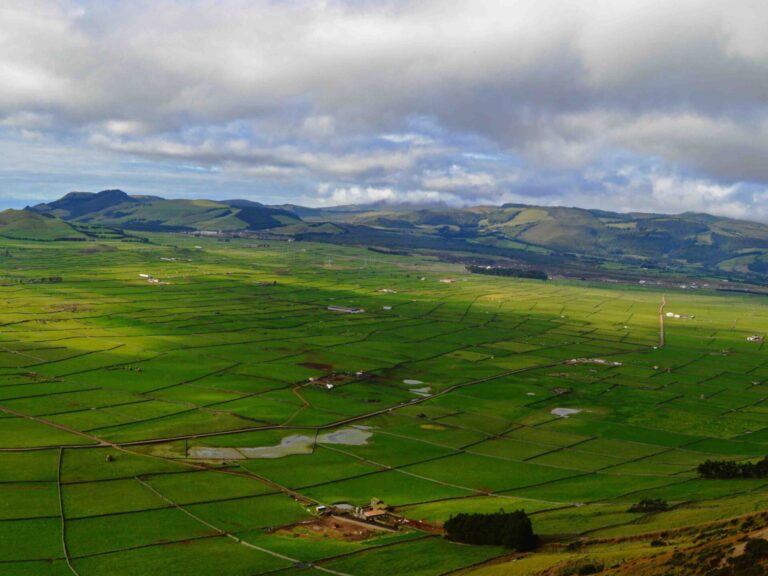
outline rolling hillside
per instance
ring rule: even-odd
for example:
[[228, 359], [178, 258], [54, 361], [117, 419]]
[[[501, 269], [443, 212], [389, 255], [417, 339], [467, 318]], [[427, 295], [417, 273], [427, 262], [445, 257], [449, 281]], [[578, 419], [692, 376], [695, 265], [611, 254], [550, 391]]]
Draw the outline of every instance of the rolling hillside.
[[53, 216], [77, 225], [97, 225], [129, 230], [170, 231], [214, 230], [224, 232], [267, 231], [304, 240], [411, 250], [415, 249], [460, 252], [484, 258], [510, 260], [553, 270], [632, 270], [656, 269], [689, 274], [711, 274], [761, 282], [768, 276], [768, 225], [698, 213], [671, 215], [643, 213], [621, 213], [565, 207], [547, 207], [512, 204], [451, 209], [443, 205], [394, 205], [382, 203], [321, 208], [309, 208], [291, 204], [270, 206], [246, 200], [168, 200], [151, 196], [131, 196], [119, 190], [108, 190], [97, 193], [73, 192], [56, 201], [28, 208], [37, 214]]
[[7, 238], [27, 240], [42, 240], [46, 241], [61, 240], [84, 240], [87, 236], [69, 224], [59, 219], [34, 213], [29, 211], [8, 209], [0, 213], [0, 236]]
[[249, 201], [233, 201], [217, 202], [205, 200], [167, 200], [159, 197], [131, 196], [120, 190], [106, 190], [98, 193], [73, 192], [54, 202], [34, 206], [28, 209], [34, 212], [55, 216], [66, 221], [117, 227], [134, 230], [174, 231], [193, 230], [220, 230], [224, 231], [257, 230], [299, 223], [299, 217], [285, 209], [273, 208]]
[[652, 268], [686, 266], [696, 270], [759, 276], [765, 276], [768, 271], [768, 225], [696, 213], [674, 215], [612, 212], [561, 207], [542, 207], [508, 204], [498, 207], [477, 207], [461, 209], [423, 209], [405, 212], [378, 210], [335, 213], [332, 220], [349, 225], [348, 232], [359, 237], [365, 229], [372, 243], [405, 242], [416, 246], [429, 244], [428, 239], [438, 239], [454, 248], [500, 256], [505, 255], [516, 257], [540, 255], [608, 261]]

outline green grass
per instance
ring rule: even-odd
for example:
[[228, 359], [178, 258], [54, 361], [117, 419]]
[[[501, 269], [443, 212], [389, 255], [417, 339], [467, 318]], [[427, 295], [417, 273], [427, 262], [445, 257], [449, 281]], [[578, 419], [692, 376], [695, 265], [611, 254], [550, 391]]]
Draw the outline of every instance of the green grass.
[[504, 550], [492, 547], [474, 547], [451, 543], [441, 539], [433, 539], [401, 544], [396, 547], [391, 547], [359, 553], [349, 558], [329, 563], [328, 567], [333, 569], [365, 576], [381, 574], [382, 566], [386, 566], [386, 571], [397, 574], [408, 574], [416, 576], [429, 576], [443, 574], [462, 566], [500, 555]]
[[67, 523], [67, 532], [70, 554], [75, 557], [97, 554], [134, 547], [188, 540], [208, 536], [215, 536], [217, 532], [176, 509], [164, 509], [111, 516], [72, 520]]
[[243, 546], [223, 537], [216, 537], [206, 539], [159, 545], [139, 549], [96, 556], [75, 560], [74, 565], [81, 574], [108, 574], [118, 576], [132, 576], [136, 574], [144, 574], [154, 576], [173, 573], [183, 566], [184, 574], [193, 575], [226, 574], [236, 576], [250, 576], [269, 572], [284, 567], [291, 566], [289, 562]]
[[[657, 350], [659, 292], [647, 289], [468, 275], [459, 266], [420, 256], [381, 256], [373, 265], [365, 249], [295, 242], [257, 248], [249, 238], [229, 241], [150, 233], [148, 245], [100, 239], [105, 247], [84, 252], [82, 243], [0, 239], [0, 278], [62, 277], [56, 284], [16, 283], [1, 286], [0, 410], [0, 557], [3, 574], [62, 574], [62, 530], [80, 576], [107, 574], [165, 574], [184, 564], [190, 574], [251, 574], [292, 569], [292, 563], [215, 534], [220, 529], [293, 559], [327, 562], [327, 567], [359, 576], [382, 572], [439, 575], [500, 554], [501, 550], [460, 546], [412, 530], [355, 542], [289, 536], [275, 528], [312, 519], [313, 504], [343, 502], [362, 505], [379, 496], [406, 518], [439, 523], [460, 512], [526, 509], [545, 538], [582, 534], [609, 537], [702, 523], [765, 508], [765, 482], [696, 480], [695, 465], [708, 458], [756, 458], [768, 453], [765, 398], [768, 394], [768, 364], [761, 346], [747, 343], [746, 336], [765, 330], [768, 305], [759, 297], [670, 290], [666, 295], [669, 309], [696, 316], [694, 320], [667, 322], [667, 346]], [[317, 444], [307, 454], [245, 460], [235, 449], [276, 446], [287, 436], [325, 434], [354, 425], [365, 426], [370, 435], [363, 445]], [[625, 510], [645, 497], [668, 499], [672, 511], [640, 517]], [[190, 448], [228, 449], [220, 459], [192, 461]], [[365, 315], [333, 314], [326, 309], [331, 303], [363, 307]], [[579, 357], [609, 359], [622, 365], [561, 363]], [[138, 276], [149, 272], [169, 284], [152, 286]], [[565, 418], [552, 414], [555, 407], [581, 410]], [[519, 565], [544, 566], [549, 555]], [[410, 390], [427, 386], [432, 396], [419, 396]], [[59, 518], [59, 477], [65, 518]], [[459, 279], [451, 285], [437, 281], [448, 276]], [[332, 390], [321, 379], [333, 374]]]

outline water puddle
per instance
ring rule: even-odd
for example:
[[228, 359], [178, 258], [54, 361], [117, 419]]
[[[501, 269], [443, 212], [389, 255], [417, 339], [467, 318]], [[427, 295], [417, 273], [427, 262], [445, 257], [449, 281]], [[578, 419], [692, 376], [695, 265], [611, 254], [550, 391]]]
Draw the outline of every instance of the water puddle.
[[189, 449], [188, 454], [188, 458], [199, 459], [212, 459], [233, 460], [244, 459], [244, 457], [236, 448], [220, 447], [209, 447], [197, 446]]
[[321, 444], [350, 445], [358, 446], [367, 444], [367, 441], [373, 434], [362, 428], [353, 427], [342, 429], [326, 434], [322, 434], [317, 437], [317, 442]]
[[291, 455], [304, 454], [311, 454], [313, 447], [313, 438], [305, 435], [292, 435], [283, 438], [279, 444], [275, 446], [258, 447], [250, 448], [239, 448], [239, 451], [247, 458], [256, 458], [273, 459]]
[[555, 408], [551, 410], [551, 414], [558, 416], [567, 418], [568, 416], [580, 413], [582, 411], [578, 409], [568, 408]]
[[[207, 447], [197, 446], [189, 449], [188, 456], [195, 459], [226, 460], [257, 459], [274, 459], [292, 455], [311, 454], [314, 446], [314, 438], [310, 436], [301, 434], [294, 434], [283, 438], [279, 444], [272, 446], [235, 448], [231, 447]], [[370, 427], [361, 426], [341, 429], [318, 435], [316, 442], [320, 444], [357, 446], [366, 444], [372, 433], [368, 431]]]

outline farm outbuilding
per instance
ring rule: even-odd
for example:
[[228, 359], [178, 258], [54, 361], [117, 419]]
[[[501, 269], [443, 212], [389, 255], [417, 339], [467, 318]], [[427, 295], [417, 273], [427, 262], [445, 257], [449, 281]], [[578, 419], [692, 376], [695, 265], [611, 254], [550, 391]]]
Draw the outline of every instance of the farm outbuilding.
[[351, 314], [357, 314], [364, 313], [366, 309], [360, 308], [331, 305], [326, 308], [332, 312]]

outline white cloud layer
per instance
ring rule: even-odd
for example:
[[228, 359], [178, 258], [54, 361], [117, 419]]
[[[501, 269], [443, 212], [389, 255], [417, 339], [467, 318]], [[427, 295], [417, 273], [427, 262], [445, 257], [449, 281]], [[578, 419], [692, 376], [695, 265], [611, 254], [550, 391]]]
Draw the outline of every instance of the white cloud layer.
[[[318, 196], [319, 183], [330, 183], [339, 200], [388, 194], [393, 198], [433, 197], [459, 202], [519, 200], [623, 208], [669, 210], [703, 210], [767, 218], [760, 207], [768, 177], [768, 11], [760, 0], [596, 0], [578, 3], [565, 0], [313, 0], [131, 0], [3, 0], [0, 11], [0, 140], [33, 152], [41, 140], [113, 164], [114, 186], [151, 187], [136, 172], [124, 180], [124, 162], [171, 164], [165, 182], [191, 164], [216, 174], [210, 194], [227, 195], [227, 177], [239, 192], [251, 181], [253, 197]], [[38, 179], [0, 158], [0, 174], [21, 194], [34, 187], [54, 191], [54, 173], [87, 187], [96, 181], [75, 174], [51, 155], [51, 166]]]

